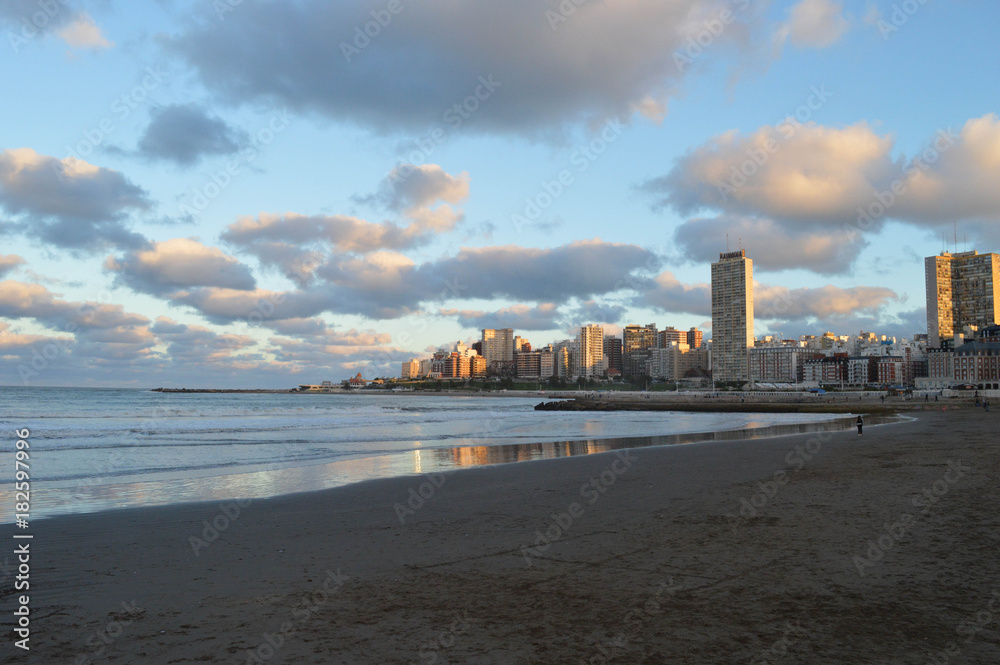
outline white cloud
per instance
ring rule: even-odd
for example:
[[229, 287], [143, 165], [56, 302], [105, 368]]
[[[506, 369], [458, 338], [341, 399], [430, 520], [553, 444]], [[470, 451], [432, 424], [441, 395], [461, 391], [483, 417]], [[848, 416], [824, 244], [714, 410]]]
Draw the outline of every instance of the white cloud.
[[109, 48], [114, 45], [104, 37], [100, 28], [88, 14], [82, 13], [75, 18], [71, 23], [57, 30], [57, 35], [70, 46], [76, 48], [99, 49]]
[[217, 247], [209, 247], [194, 239], [175, 238], [165, 241], [152, 243], [150, 247], [133, 251], [121, 257], [108, 257], [104, 267], [115, 274], [118, 280], [137, 291], [154, 294], [164, 294], [184, 288], [208, 286], [245, 290], [255, 289], [255, 281], [248, 268], [232, 257], [225, 254]]
[[26, 261], [21, 257], [15, 254], [5, 255], [0, 254], [0, 278], [15, 270], [20, 266], [26, 264]]
[[142, 236], [128, 229], [129, 215], [148, 210], [152, 205], [145, 190], [134, 184], [119, 172], [90, 164], [74, 157], [59, 159], [40, 154], [29, 147], [0, 151], [0, 205], [10, 213], [22, 217], [8, 227], [17, 232], [65, 248], [96, 250], [107, 246], [134, 247], [144, 243]]
[[717, 245], [727, 230], [731, 239], [740, 234], [761, 248], [762, 265], [776, 269], [799, 267], [827, 274], [847, 271], [871, 234], [891, 219], [926, 229], [941, 227], [959, 218], [971, 236], [994, 243], [1000, 241], [1000, 152], [1000, 119], [995, 113], [968, 120], [959, 132], [945, 126], [930, 134], [924, 148], [911, 155], [894, 156], [894, 138], [877, 134], [866, 122], [836, 129], [813, 124], [764, 127], [748, 135], [727, 131], [679, 158], [667, 175], [647, 182], [643, 188], [656, 197], [657, 206], [667, 206], [686, 216], [711, 211], [716, 217], [691, 219], [676, 230], [676, 240], [699, 259], [708, 256], [709, 235], [714, 234]]
[[837, 43], [850, 27], [850, 23], [844, 16], [842, 3], [831, 0], [802, 0], [789, 10], [789, 20], [779, 26], [777, 40], [782, 43], [787, 39], [798, 47], [825, 48]]
[[360, 202], [377, 204], [391, 211], [401, 213], [410, 223], [404, 224], [388, 221], [377, 223], [346, 215], [303, 215], [291, 212], [280, 215], [262, 212], [256, 217], [242, 217], [228, 226], [221, 236], [222, 240], [241, 251], [256, 257], [263, 266], [274, 267], [304, 288], [313, 281], [315, 270], [335, 254], [367, 254], [380, 251], [394, 252], [423, 245], [437, 235], [451, 230], [464, 219], [462, 212], [451, 207], [448, 203], [459, 203], [469, 196], [469, 175], [464, 172], [456, 176], [447, 173], [439, 165], [429, 164], [417, 166], [406, 164], [396, 168], [384, 179], [377, 194], [358, 198]]

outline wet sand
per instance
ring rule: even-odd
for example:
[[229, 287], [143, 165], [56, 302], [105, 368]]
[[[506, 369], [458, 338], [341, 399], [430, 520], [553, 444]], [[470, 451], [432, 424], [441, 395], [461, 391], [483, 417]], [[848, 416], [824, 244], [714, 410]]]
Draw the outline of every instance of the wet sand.
[[[987, 663], [1000, 661], [1000, 495], [997, 414], [952, 409], [916, 413], [914, 422], [865, 428], [865, 433], [804, 434], [748, 441], [718, 441], [465, 469], [439, 475], [379, 480], [320, 492], [233, 504], [196, 504], [109, 512], [39, 521], [31, 525], [31, 652], [0, 646], [3, 662], [46, 663], [688, 663], [929, 663], [950, 653], [948, 662]], [[12, 545], [0, 557], [7, 566], [2, 602], [4, 630], [13, 626]], [[10, 545], [14, 528], [3, 526], [0, 535]]]

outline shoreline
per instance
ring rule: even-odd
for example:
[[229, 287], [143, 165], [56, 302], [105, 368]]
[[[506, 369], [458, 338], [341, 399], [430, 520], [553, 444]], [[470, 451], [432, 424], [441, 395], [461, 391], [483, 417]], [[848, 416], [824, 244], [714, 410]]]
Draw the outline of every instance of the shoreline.
[[893, 396], [880, 399], [883, 393], [879, 391], [862, 391], [829, 393], [819, 396], [804, 392], [732, 393], [723, 392], [623, 391], [512, 390], [483, 392], [474, 390], [411, 391], [359, 390], [300, 391], [289, 389], [221, 389], [156, 388], [147, 391], [168, 394], [286, 394], [308, 396], [436, 397], [520, 398], [540, 400], [535, 410], [562, 411], [641, 411], [803, 413], [857, 413], [887, 415], [901, 411], [947, 410], [957, 408], [973, 408], [973, 396], [951, 396], [937, 401]]
[[[412, 470], [365, 478], [361, 477], [311, 487], [287, 489], [298, 484], [292, 478], [300, 476], [329, 478], [336, 475], [341, 462], [333, 460], [314, 464], [284, 466], [270, 469], [248, 469], [242, 472], [216, 475], [207, 474], [180, 478], [149, 478], [144, 475], [129, 476], [112, 483], [84, 483], [80, 485], [35, 488], [46, 494], [73, 496], [77, 505], [88, 508], [77, 512], [62, 512], [65, 502], [43, 508], [35, 507], [36, 521], [141, 508], [180, 506], [188, 504], [249, 499], [258, 500], [325, 491], [369, 481], [420, 476]], [[740, 440], [748, 442], [797, 434], [850, 430], [854, 425], [853, 417], [831, 418], [826, 414], [815, 414], [822, 418], [759, 426], [648, 435], [626, 435], [480, 445], [440, 446], [406, 450], [361, 459], [396, 459], [400, 461], [417, 452], [422, 453], [421, 466], [428, 473], [445, 473], [468, 468], [528, 462], [596, 454], [612, 451]], [[253, 485], [271, 488], [263, 492], [238, 493], [224, 490], [210, 498], [185, 498], [186, 488], [200, 480], [221, 487]], [[110, 496], [143, 494], [151, 502], [143, 506], [115, 505]], [[867, 422], [871, 426], [904, 422], [905, 417], [875, 416]], [[0, 524], [10, 524], [14, 519], [0, 516]], [[151, 498], [159, 495], [171, 496], [173, 500]], [[284, 483], [285, 490], [274, 489]]]
[[[778, 658], [777, 643], [798, 663], [923, 662], [955, 645], [965, 662], [993, 662], [1000, 640], [990, 624], [966, 637], [955, 630], [986, 609], [1000, 577], [1000, 560], [988, 555], [1000, 542], [1000, 517], [991, 508], [1000, 498], [993, 471], [998, 461], [994, 421], [981, 411], [927, 412], [897, 426], [819, 436], [804, 434], [702, 446], [667, 446], [516, 464], [476, 467], [437, 476], [382, 479], [311, 493], [256, 500], [234, 508], [212, 502], [48, 519], [32, 526], [32, 649], [18, 663], [74, 662], [79, 657], [116, 664], [152, 661], [242, 663], [261, 649], [285, 663], [369, 663], [425, 661], [432, 652], [442, 662], [534, 664], [583, 661], [728, 663]], [[945, 487], [925, 509], [913, 502], [939, 484]], [[4, 524], [0, 536], [9, 538], [14, 529]]]

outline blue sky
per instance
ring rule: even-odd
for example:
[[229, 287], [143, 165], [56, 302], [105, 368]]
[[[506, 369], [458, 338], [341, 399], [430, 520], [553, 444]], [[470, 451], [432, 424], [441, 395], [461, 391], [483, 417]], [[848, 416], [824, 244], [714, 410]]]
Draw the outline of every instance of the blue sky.
[[[872, 331], [905, 337], [926, 330], [922, 257], [937, 253], [958, 224], [959, 246], [994, 252], [1000, 243], [1000, 119], [996, 116], [998, 50], [990, 45], [1000, 9], [988, 3], [709, 0], [569, 2], [517, 0], [504, 3], [376, 1], [341, 7], [314, 0], [126, 3], [16, 0], [0, 7], [0, 70], [7, 92], [0, 118], [0, 384], [286, 386], [353, 375], [397, 374], [400, 361], [447, 342], [477, 338], [479, 327], [508, 324], [537, 345], [572, 336], [580, 324], [710, 326], [709, 261], [741, 240], [755, 262], [758, 335]], [[858, 207], [878, 213], [859, 227]]]

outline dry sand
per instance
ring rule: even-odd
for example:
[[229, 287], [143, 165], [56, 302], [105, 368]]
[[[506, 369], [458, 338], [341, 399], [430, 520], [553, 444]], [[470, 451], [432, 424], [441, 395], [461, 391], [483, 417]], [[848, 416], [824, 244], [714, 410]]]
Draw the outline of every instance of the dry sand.
[[[121, 511], [46, 520], [32, 525], [31, 652], [0, 646], [0, 662], [9, 663], [583, 663], [1000, 663], [1000, 536], [997, 415], [969, 409], [920, 413], [916, 422], [867, 428], [862, 438], [852, 432], [685, 445], [461, 470], [440, 478], [399, 478], [250, 503], [196, 557], [190, 537], [203, 537], [204, 521], [223, 523], [219, 503]], [[14, 597], [5, 578], [2, 623], [11, 628]], [[400, 509], [420, 486], [430, 497], [411, 514]], [[554, 543], [528, 551], [547, 530]], [[0, 535], [9, 544], [13, 529], [5, 525]]]

